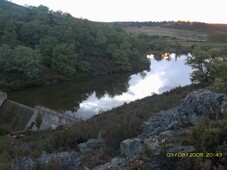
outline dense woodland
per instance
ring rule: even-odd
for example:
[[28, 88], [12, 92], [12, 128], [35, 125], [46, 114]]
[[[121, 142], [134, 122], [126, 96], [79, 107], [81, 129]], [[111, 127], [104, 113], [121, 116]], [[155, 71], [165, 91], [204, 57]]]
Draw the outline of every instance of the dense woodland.
[[23, 7], [4, 0], [0, 0], [0, 64], [1, 80], [0, 85], [10, 85], [10, 82], [15, 85], [24, 84], [24, 80], [30, 84], [36, 84], [61, 77], [75, 76], [79, 74], [98, 74], [137, 70], [147, 68], [148, 64], [145, 55], [147, 48], [145, 41], [141, 38], [130, 36], [123, 30], [106, 24], [93, 22], [83, 19], [77, 19], [68, 14], [61, 11], [51, 11], [46, 6], [33, 7], [31, 6]]

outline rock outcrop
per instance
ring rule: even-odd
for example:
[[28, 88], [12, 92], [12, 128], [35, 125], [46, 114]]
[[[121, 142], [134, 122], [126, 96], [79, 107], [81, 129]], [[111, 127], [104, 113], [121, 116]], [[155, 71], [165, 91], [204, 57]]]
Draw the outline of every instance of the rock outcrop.
[[121, 170], [125, 169], [123, 168], [126, 167], [126, 159], [121, 157], [116, 157], [112, 159], [111, 160], [111, 161], [104, 164], [96, 167], [91, 170], [118, 170], [123, 169]]
[[12, 170], [33, 170], [34, 168], [34, 163], [32, 159], [28, 157], [22, 157], [17, 159], [12, 167]]
[[[179, 153], [188, 153], [197, 151], [193, 148], [195, 147], [187, 143], [182, 143], [182, 138], [188, 134], [191, 127], [197, 124], [203, 116], [208, 116], [214, 120], [222, 118], [224, 110], [227, 109], [227, 94], [215, 93], [207, 90], [201, 89], [190, 93], [180, 102], [179, 106], [165, 111], [162, 111], [154, 115], [148, 120], [141, 125], [141, 134], [133, 138], [122, 141], [120, 145], [121, 155], [112, 159], [106, 163], [93, 168], [93, 170], [118, 170], [133, 169], [132, 167], [139, 169], [138, 167], [143, 164], [143, 169], [161, 169], [159, 166], [161, 161], [162, 161], [166, 158], [162, 157], [163, 149], [164, 147], [166, 152]], [[103, 147], [104, 141], [100, 136], [96, 139], [89, 139], [87, 142], [79, 144], [80, 153], [76, 153], [75, 151], [69, 152], [62, 152], [50, 154], [44, 152], [36, 161], [28, 157], [17, 158], [13, 167], [14, 170], [32, 170], [39, 164], [42, 168], [47, 169], [54, 164], [60, 169], [76, 169], [83, 166], [80, 162], [79, 154], [83, 154], [90, 151]], [[147, 156], [148, 155], [150, 161], [144, 162], [143, 158]]]
[[33, 170], [38, 168], [37, 166], [42, 169], [50, 169], [53, 165], [57, 166], [59, 170], [68, 170], [77, 168], [80, 164], [80, 158], [78, 154], [76, 152], [72, 151], [73, 152], [62, 152], [54, 153], [48, 154], [50, 153], [44, 153], [36, 160], [34, 160], [29, 157], [24, 157], [18, 158], [15, 162], [12, 167], [13, 170]]
[[184, 128], [189, 126], [196, 125], [200, 119], [204, 116], [208, 116], [214, 119], [217, 119], [222, 117], [224, 107], [225, 108], [227, 108], [227, 96], [223, 94], [219, 93], [214, 93], [210, 91], [202, 89], [201, 89], [191, 93], [185, 98], [181, 101], [178, 107], [157, 113], [156, 115], [152, 117], [147, 121], [142, 124], [142, 133], [139, 137], [144, 138], [151, 136], [159, 134], [161, 132], [165, 131], [169, 129], [175, 129]]
[[104, 146], [104, 140], [101, 138], [97, 138], [99, 139], [89, 139], [87, 142], [79, 144], [78, 146], [81, 153], [87, 152], [92, 150], [102, 148], [100, 147]]
[[60, 170], [71, 169], [73, 169], [79, 166], [80, 164], [80, 160], [79, 156], [76, 152], [72, 151], [73, 152], [62, 152], [50, 154], [45, 153], [40, 156], [37, 162], [43, 167], [48, 168], [53, 164], [57, 165]]
[[187, 153], [194, 152], [195, 148], [190, 145], [182, 145], [180, 141], [182, 137], [186, 135], [188, 132], [189, 127], [196, 125], [200, 120], [203, 116], [208, 116], [213, 119], [219, 119], [223, 117], [223, 112], [227, 107], [227, 95], [220, 93], [215, 93], [204, 89], [200, 89], [191, 93], [185, 98], [180, 102], [179, 106], [168, 110], [159, 112], [141, 125], [142, 133], [136, 137], [122, 141], [120, 146], [122, 158], [121, 160], [118, 156], [116, 166], [116, 161], [112, 161], [98, 167], [105, 167], [105, 169], [112, 169], [110, 167], [116, 167], [115, 170], [127, 169], [128, 164], [129, 160], [135, 160], [142, 156], [146, 154], [152, 154], [154, 159], [148, 166], [153, 168], [151, 169], [157, 169], [157, 162], [155, 162], [155, 156], [158, 156], [160, 153], [162, 148], [168, 146], [168, 152], [174, 152]]

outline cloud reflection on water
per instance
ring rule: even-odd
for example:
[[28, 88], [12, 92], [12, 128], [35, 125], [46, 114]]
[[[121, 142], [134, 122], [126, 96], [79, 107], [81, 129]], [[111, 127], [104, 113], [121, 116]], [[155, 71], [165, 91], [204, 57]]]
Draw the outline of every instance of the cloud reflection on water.
[[143, 71], [142, 75], [141, 73], [131, 75], [130, 79], [128, 83], [129, 87], [126, 92], [125, 92], [120, 95], [116, 95], [112, 97], [107, 93], [102, 97], [98, 99], [96, 96], [96, 92], [94, 92], [85, 100], [80, 103], [79, 108], [75, 114], [67, 110], [68, 114], [74, 114], [78, 117], [85, 119], [90, 118], [90, 117], [103, 111], [109, 110], [113, 108], [132, 101], [146, 97], [155, 93], [159, 94], [169, 90], [177, 86], [183, 86], [187, 85], [191, 83], [189, 77], [191, 70], [190, 66], [185, 65], [185, 60], [187, 56], [183, 55], [175, 60], [175, 55], [171, 55], [169, 61], [165, 60], [157, 61], [151, 57], [150, 60], [151, 62], [150, 71]]

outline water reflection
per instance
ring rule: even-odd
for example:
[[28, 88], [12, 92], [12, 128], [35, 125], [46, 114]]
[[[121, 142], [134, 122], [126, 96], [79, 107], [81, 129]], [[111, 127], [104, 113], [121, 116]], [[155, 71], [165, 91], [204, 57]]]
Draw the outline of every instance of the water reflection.
[[[186, 55], [184, 55], [177, 57], [173, 54], [168, 54], [163, 56], [161, 55], [152, 55], [148, 56], [151, 63], [150, 69], [136, 74], [121, 74], [105, 75], [81, 79], [63, 83], [61, 84], [37, 88], [30, 89], [9, 93], [9, 98], [29, 106], [33, 107], [36, 105], [43, 105], [50, 108], [63, 111], [68, 114], [85, 119], [89, 118], [94, 115], [99, 113], [129, 102], [146, 97], [155, 93], [159, 94], [172, 88], [178, 86], [184, 86], [190, 84], [189, 73], [191, 73], [191, 68], [185, 64]], [[164, 58], [167, 59], [160, 60]]]
[[87, 98], [87, 99], [80, 103], [80, 106], [77, 112], [73, 112], [67, 111], [71, 113], [69, 114], [74, 114], [78, 117], [85, 119], [90, 117], [100, 112], [108, 110], [123, 104], [123, 103], [127, 103], [135, 100], [140, 99], [155, 93], [159, 94], [177, 86], [184, 86], [190, 84], [189, 73], [191, 73], [191, 68], [185, 64], [186, 55], [184, 55], [178, 58], [177, 59], [175, 54], [170, 54], [166, 55], [162, 55], [163, 60], [156, 61], [151, 55], [149, 56], [151, 64], [149, 71], [144, 71], [140, 73], [131, 75], [128, 83], [129, 85], [128, 89], [123, 93], [119, 95], [111, 96], [107, 93], [102, 97], [98, 99], [95, 92]]
[[73, 112], [77, 111], [79, 109], [80, 103], [87, 99], [95, 93], [95, 97], [98, 99], [102, 98], [106, 93], [111, 97], [113, 96], [122, 94], [123, 92], [127, 90], [129, 85], [128, 82], [130, 78], [130, 74], [129, 73], [120, 75], [118, 74], [106, 75], [91, 77], [82, 78], [78, 80], [69, 81], [59, 84], [48, 86], [36, 88], [27, 89], [19, 91], [9, 93], [8, 96], [11, 99], [19, 102], [26, 105], [33, 107], [37, 105], [42, 105], [49, 108], [62, 111], [69, 110]]

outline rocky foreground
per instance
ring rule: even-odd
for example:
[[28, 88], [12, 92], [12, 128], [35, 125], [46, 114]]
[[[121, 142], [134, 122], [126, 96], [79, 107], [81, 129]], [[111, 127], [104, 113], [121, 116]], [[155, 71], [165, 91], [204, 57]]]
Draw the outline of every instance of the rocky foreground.
[[[227, 94], [215, 93], [204, 89], [200, 89], [191, 93], [180, 102], [179, 106], [168, 110], [159, 112], [141, 125], [142, 133], [136, 137], [122, 141], [120, 147], [121, 155], [112, 159], [106, 163], [93, 168], [95, 170], [119, 170], [132, 169], [133, 164], [143, 164], [144, 169], [160, 169], [160, 161], [163, 161], [161, 154], [165, 148], [167, 153], [188, 153], [195, 152], [195, 149], [193, 145], [182, 143], [182, 139], [188, 132], [191, 127], [199, 123], [199, 122], [203, 117], [207, 116], [214, 120], [222, 119], [224, 111], [227, 109]], [[96, 139], [91, 139], [86, 142], [79, 145], [80, 152], [70, 151], [72, 152], [60, 152], [52, 154], [44, 153], [36, 160], [26, 157], [19, 158], [13, 165], [13, 170], [28, 170], [33, 169], [38, 165], [41, 167], [49, 167], [52, 165], [57, 165], [58, 169], [87, 169], [80, 160], [80, 156], [86, 152], [90, 152], [95, 149], [100, 148], [104, 145], [103, 139], [100, 138]], [[146, 160], [145, 164], [144, 159], [145, 155], [150, 155], [150, 159]]]

